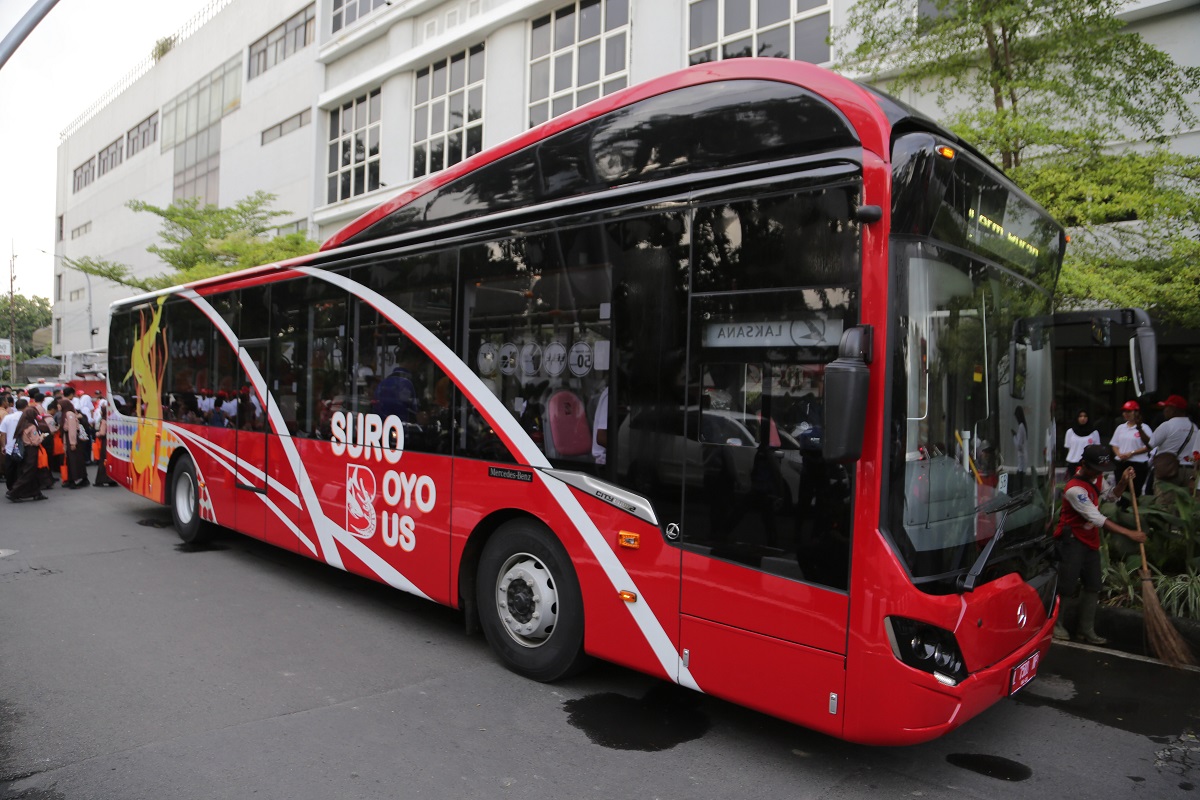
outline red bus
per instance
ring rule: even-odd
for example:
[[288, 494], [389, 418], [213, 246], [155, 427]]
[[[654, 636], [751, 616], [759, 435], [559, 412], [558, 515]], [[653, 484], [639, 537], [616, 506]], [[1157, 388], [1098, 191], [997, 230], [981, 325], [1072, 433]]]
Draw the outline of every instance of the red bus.
[[1057, 601], [1047, 533], [1051, 491], [1043, 437], [1052, 422], [1048, 316], [1066, 239], [1060, 226], [970, 146], [897, 101], [814, 65], [748, 58], [690, 68], [602, 98], [433, 175], [344, 228], [313, 255], [121, 301], [112, 308], [109, 376], [117, 414], [109, 433], [109, 473], [133, 491], [170, 507], [180, 535], [191, 542], [217, 524], [463, 611], [508, 669], [545, 682], [572, 674], [595, 656], [852, 741], [881, 744], [919, 743], [955, 728], [1030, 681], [1050, 642]]

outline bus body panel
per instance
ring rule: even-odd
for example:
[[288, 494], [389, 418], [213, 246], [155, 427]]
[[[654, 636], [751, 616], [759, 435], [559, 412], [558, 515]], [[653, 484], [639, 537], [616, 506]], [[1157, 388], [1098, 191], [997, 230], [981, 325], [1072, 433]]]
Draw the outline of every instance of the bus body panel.
[[681, 618], [681, 645], [687, 653], [687, 663], [698, 684], [708, 693], [834, 736], [843, 737], [847, 720], [842, 708], [846, 681], [843, 656], [683, 614]]
[[683, 613], [738, 630], [752, 632], [836, 654], [845, 653], [848, 596], [841, 592], [754, 569], [738, 564], [684, 551], [681, 599]]

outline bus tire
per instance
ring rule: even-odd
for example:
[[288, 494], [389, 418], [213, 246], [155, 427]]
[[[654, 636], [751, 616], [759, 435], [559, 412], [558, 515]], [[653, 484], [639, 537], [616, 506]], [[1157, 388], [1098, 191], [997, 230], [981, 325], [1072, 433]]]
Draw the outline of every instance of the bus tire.
[[490, 537], [483, 550], [477, 572], [477, 592], [481, 626], [492, 649], [509, 670], [537, 681], [550, 682], [572, 675], [584, 667], [588, 660], [583, 651], [583, 603], [577, 576], [561, 543], [544, 527], [530, 520], [519, 519], [506, 522]]
[[176, 465], [172, 473], [169, 498], [173, 524], [180, 538], [186, 543], [197, 543], [206, 539], [209, 529], [207, 523], [200, 517], [199, 500], [199, 488], [194, 464], [190, 456], [184, 455]]

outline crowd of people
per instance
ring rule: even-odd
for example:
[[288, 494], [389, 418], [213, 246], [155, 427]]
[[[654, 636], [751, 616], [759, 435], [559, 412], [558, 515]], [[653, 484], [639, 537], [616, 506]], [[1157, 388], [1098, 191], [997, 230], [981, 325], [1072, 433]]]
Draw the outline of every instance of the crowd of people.
[[[1085, 409], [1079, 409], [1074, 422], [1063, 438], [1068, 472], [1059, 521], [1054, 533], [1059, 560], [1059, 592], [1063, 599], [1061, 614], [1053, 636], [1062, 640], [1073, 638], [1093, 644], [1106, 644], [1106, 640], [1097, 634], [1094, 626], [1102, 583], [1100, 530], [1104, 530], [1142, 544], [1148, 539], [1143, 531], [1130, 529], [1103, 515], [1098, 506], [1105, 499], [1128, 505], [1131, 495], [1154, 494], [1158, 500], [1171, 503], [1172, 485], [1195, 492], [1195, 466], [1200, 457], [1200, 429], [1189, 418], [1187, 400], [1175, 393], [1158, 403], [1163, 419], [1154, 430], [1143, 421], [1140, 403], [1131, 399], [1122, 406], [1122, 418], [1106, 444]], [[1106, 493], [1103, 488], [1104, 475], [1114, 471], [1117, 482]]]
[[[103, 396], [94, 397], [68, 386], [45, 396], [36, 386], [28, 391], [0, 388], [0, 459], [6, 485], [6, 498], [11, 502], [47, 500], [45, 492], [60, 484], [63, 488], [76, 489], [91, 486], [116, 486], [105, 471], [105, 465], [109, 404]], [[97, 466], [94, 481], [89, 480], [87, 470], [93, 464]]]

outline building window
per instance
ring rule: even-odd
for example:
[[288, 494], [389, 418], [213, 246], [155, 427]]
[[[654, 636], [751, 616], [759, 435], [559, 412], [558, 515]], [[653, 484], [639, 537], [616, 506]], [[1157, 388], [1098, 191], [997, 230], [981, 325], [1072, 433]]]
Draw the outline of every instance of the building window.
[[114, 168], [122, 162], [123, 144], [124, 138], [119, 138], [99, 152], [99, 166], [98, 175], [102, 176]]
[[62, 318], [54, 318], [54, 344], [61, 344], [62, 338]]
[[419, 177], [449, 167], [483, 150], [483, 84], [485, 64], [484, 44], [480, 44], [417, 70], [413, 122], [413, 178]]
[[315, 38], [315, 4], [311, 4], [250, 45], [249, 73], [248, 78], [252, 79], [273, 67], [313, 42]]
[[793, 0], [692, 0], [689, 5], [689, 65], [733, 58], [756, 56], [785, 58], [820, 63], [830, 61], [830, 47], [827, 41], [830, 23], [830, 12], [827, 0], [795, 0], [795, 12], [791, 8]]
[[65, 220], [64, 215], [58, 215], [56, 229], [56, 241], [60, 242], [64, 240], [65, 228]]
[[64, 274], [60, 273], [55, 275], [55, 302], [62, 302]]
[[92, 227], [92, 222], [89, 221], [71, 230], [71, 239], [74, 240], [90, 232]]
[[225, 115], [237, 109], [240, 105], [242, 62], [239, 54], [166, 103], [162, 112], [162, 146], [163, 152], [187, 141], [204, 129], [217, 122]]
[[629, 44], [629, 0], [581, 0], [533, 21], [531, 39], [529, 113], [530, 126], [534, 126], [600, 97], [623, 88], [628, 84]]
[[219, 194], [219, 159], [221, 127], [218, 121], [177, 145], [174, 152], [174, 166], [173, 199], [197, 198], [201, 205], [218, 204]]
[[302, 219], [276, 228], [275, 227], [273, 237], [285, 236], [293, 234], [300, 233], [307, 236], [308, 232], [308, 225], [306, 219]]
[[73, 192], [77, 192], [89, 185], [95, 179], [96, 165], [96, 159], [94, 156], [86, 162], [74, 170], [73, 181]]
[[78, 301], [83, 299], [85, 295], [85, 291], [82, 287], [81, 289], [71, 290], [69, 297], [69, 301], [74, 302]]
[[232, 58], [165, 104], [162, 112], [163, 120], [162, 143], [163, 152], [174, 147], [174, 168], [173, 199], [197, 198], [201, 205], [218, 204], [220, 133], [220, 119], [239, 107], [242, 84], [242, 60], [240, 54]]
[[376, 89], [330, 111], [327, 177], [327, 202], [331, 203], [376, 190], [379, 186], [381, 115], [381, 89]]
[[309, 124], [311, 120], [311, 109], [305, 109], [300, 112], [277, 124], [263, 131], [261, 137], [261, 144], [265, 145], [283, 136]]
[[126, 154], [131, 157], [157, 140], [158, 134], [158, 112], [156, 112], [129, 130], [126, 139]]
[[332, 7], [332, 29], [335, 33], [344, 27], [348, 27], [356, 21], [389, 4], [389, 0], [333, 0]]

